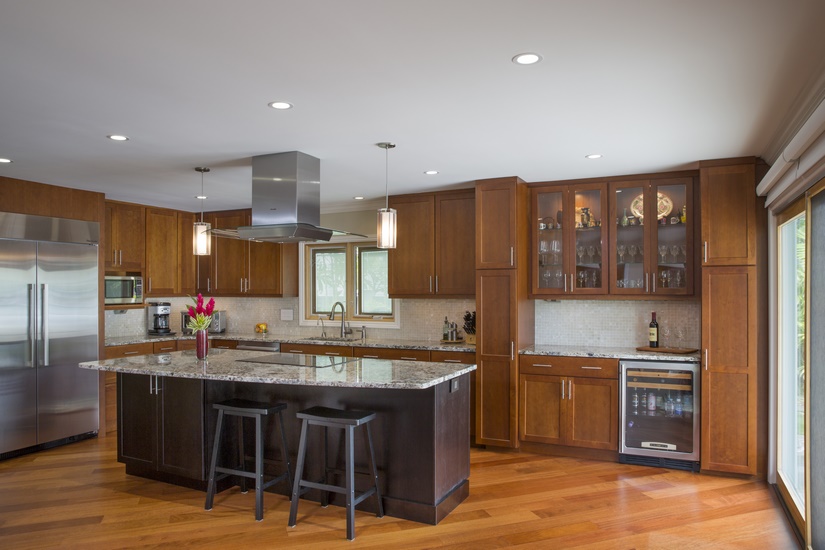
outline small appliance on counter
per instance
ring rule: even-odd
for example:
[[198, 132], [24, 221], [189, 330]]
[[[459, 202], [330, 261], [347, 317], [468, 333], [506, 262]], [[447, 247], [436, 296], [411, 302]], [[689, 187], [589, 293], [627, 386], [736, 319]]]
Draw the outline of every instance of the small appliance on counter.
[[[225, 310], [215, 310], [212, 315], [212, 321], [208, 330], [209, 333], [222, 333], [226, 331], [227, 327], [227, 314]], [[187, 326], [190, 319], [189, 313], [186, 311], [181, 311], [181, 332], [186, 335], [190, 335], [194, 332]]]
[[147, 331], [149, 335], [172, 335], [170, 327], [171, 303], [167, 302], [149, 302], [147, 308]]

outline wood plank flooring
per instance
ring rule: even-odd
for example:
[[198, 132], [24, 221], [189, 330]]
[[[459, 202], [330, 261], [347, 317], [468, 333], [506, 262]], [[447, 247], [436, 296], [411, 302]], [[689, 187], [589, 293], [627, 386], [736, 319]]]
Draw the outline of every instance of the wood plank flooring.
[[190, 547], [195, 548], [345, 548], [404, 549], [437, 548], [480, 550], [507, 547], [554, 549], [790, 549], [799, 548], [773, 492], [765, 483], [655, 468], [530, 454], [473, 449], [469, 498], [436, 527], [362, 512], [356, 513], [356, 541], [345, 540], [345, 509], [331, 506], [324, 510], [315, 502], [301, 501], [297, 528], [286, 527], [290, 504], [284, 496], [266, 494], [264, 521], [254, 522], [254, 490], [243, 496], [236, 487], [217, 495], [213, 511], [203, 511], [204, 493], [126, 475], [122, 464], [117, 463], [115, 437], [89, 440], [0, 463], [0, 549], [82, 548], [89, 549]]

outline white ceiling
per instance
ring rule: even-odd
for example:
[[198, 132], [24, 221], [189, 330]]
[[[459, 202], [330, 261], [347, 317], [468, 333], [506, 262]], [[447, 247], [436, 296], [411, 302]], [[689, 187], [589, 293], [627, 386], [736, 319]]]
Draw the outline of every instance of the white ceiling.
[[[392, 140], [398, 147], [389, 152], [389, 183], [391, 195], [458, 186], [479, 178], [518, 175], [528, 182], [680, 169], [703, 159], [756, 155], [771, 162], [802, 118], [822, 97], [825, 68], [825, 3], [821, 0], [418, 0], [407, 2], [380, 0], [0, 0], [0, 155], [15, 162], [0, 165], [0, 176], [105, 192], [108, 198], [199, 211], [200, 176], [194, 166], [212, 167], [206, 177], [207, 211], [251, 206], [251, 156], [296, 150], [321, 158], [323, 210], [352, 210], [355, 194], [374, 200], [384, 196], [385, 152], [373, 144]], [[525, 50], [543, 55], [541, 64], [517, 67], [510, 58]], [[277, 99], [294, 103], [290, 111], [275, 111], [266, 105]], [[111, 142], [107, 134], [129, 135], [129, 142]], [[603, 153], [601, 160], [585, 160], [588, 153]], [[436, 177], [422, 174], [429, 168], [441, 171]]]

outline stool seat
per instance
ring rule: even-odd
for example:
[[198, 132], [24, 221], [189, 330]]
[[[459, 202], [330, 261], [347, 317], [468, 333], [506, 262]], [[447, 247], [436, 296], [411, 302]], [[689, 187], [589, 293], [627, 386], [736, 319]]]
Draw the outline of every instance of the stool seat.
[[319, 406], [315, 406], [310, 408], [299, 411], [296, 415], [298, 419], [313, 421], [320, 423], [322, 422], [334, 424], [359, 426], [374, 419], [377, 414], [369, 411], [351, 410], [345, 410]]
[[[302, 424], [294, 482], [291, 499], [289, 526], [295, 528], [299, 496], [309, 489], [316, 489], [322, 491], [321, 506], [327, 506], [329, 492], [344, 494], [346, 502], [347, 540], [355, 539], [354, 514], [355, 506], [370, 496], [375, 495], [377, 502], [377, 517], [383, 517], [383, 505], [378, 480], [378, 476], [370, 427], [370, 422], [376, 418], [376, 413], [369, 411], [338, 409], [320, 406], [315, 406], [298, 412], [295, 416], [302, 420]], [[324, 430], [324, 462], [323, 479], [318, 483], [303, 478], [307, 444], [307, 432], [310, 425], [322, 426]], [[328, 473], [335, 470], [327, 465], [327, 432], [328, 428], [344, 429], [345, 450], [344, 469], [345, 487], [327, 483]], [[367, 450], [370, 461], [372, 481], [372, 487], [356, 495], [354, 477], [356, 473], [354, 467], [354, 430], [360, 426], [364, 426], [366, 433]]]
[[[257, 521], [263, 520], [263, 491], [274, 484], [286, 480], [288, 487], [292, 486], [289, 457], [282, 412], [288, 407], [285, 403], [266, 403], [236, 398], [213, 404], [213, 408], [218, 411], [214, 444], [209, 473], [205, 510], [211, 510], [216, 488], [216, 482], [229, 476], [237, 476], [241, 478], [241, 492], [246, 493], [246, 478], [255, 479], [256, 504], [255, 511]], [[278, 415], [280, 428], [282, 457], [285, 467], [285, 472], [264, 483], [263, 463], [264, 465], [263, 450], [264, 446], [263, 417]], [[238, 466], [231, 468], [217, 465], [217, 460], [220, 448], [224, 415], [236, 416], [238, 420]], [[249, 471], [245, 469], [246, 458], [243, 440], [243, 418], [255, 418], [255, 471]]]

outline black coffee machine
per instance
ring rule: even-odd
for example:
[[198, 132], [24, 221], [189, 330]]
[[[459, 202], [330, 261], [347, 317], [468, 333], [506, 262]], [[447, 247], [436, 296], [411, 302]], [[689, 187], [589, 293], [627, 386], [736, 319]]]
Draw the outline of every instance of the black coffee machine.
[[147, 330], [150, 335], [171, 335], [170, 325], [171, 303], [167, 302], [149, 302], [147, 308]]

